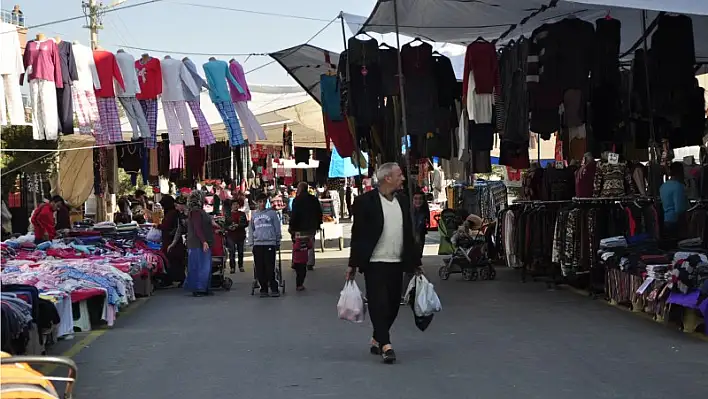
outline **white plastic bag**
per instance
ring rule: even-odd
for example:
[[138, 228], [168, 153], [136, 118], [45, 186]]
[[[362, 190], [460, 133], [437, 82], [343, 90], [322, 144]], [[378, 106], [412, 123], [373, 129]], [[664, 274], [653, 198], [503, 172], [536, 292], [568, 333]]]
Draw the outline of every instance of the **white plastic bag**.
[[340, 294], [340, 297], [337, 306], [338, 316], [340, 319], [350, 321], [356, 323], [360, 323], [364, 321], [365, 317], [365, 311], [363, 298], [362, 294], [355, 281], [351, 280], [346, 282], [344, 287]]
[[435, 292], [433, 284], [428, 281], [423, 275], [419, 275], [414, 278], [415, 283], [415, 293], [414, 312], [416, 316], [429, 316], [436, 312], [440, 312], [442, 308], [439, 298]]
[[161, 242], [162, 240], [162, 231], [154, 227], [152, 227], [148, 232], [146, 239], [147, 241], [156, 242]]

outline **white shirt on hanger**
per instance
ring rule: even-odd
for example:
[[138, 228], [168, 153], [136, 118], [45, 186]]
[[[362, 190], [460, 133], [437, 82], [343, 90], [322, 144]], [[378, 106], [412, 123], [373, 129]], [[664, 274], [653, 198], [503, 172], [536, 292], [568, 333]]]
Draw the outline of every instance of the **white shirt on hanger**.
[[16, 74], [18, 77], [24, 72], [23, 61], [20, 44], [19, 37], [16, 26], [4, 22], [0, 22], [0, 49], [2, 49], [2, 56], [0, 56], [0, 75]]
[[73, 41], [72, 47], [79, 80], [73, 83], [78, 90], [91, 91], [102, 88], [101, 87], [92, 51], [89, 47], [83, 45], [77, 41]]
[[124, 91], [118, 84], [115, 84], [116, 95], [119, 97], [135, 97], [136, 94], [141, 92], [138, 80], [137, 73], [135, 66], [135, 58], [129, 53], [123, 51], [115, 53], [116, 60], [123, 77], [125, 89]]
[[185, 87], [192, 92], [195, 96], [199, 96], [199, 89], [185, 65], [181, 61], [170, 58], [164, 58], [161, 62], [163, 85], [162, 101], [185, 101], [182, 83], [184, 83]]

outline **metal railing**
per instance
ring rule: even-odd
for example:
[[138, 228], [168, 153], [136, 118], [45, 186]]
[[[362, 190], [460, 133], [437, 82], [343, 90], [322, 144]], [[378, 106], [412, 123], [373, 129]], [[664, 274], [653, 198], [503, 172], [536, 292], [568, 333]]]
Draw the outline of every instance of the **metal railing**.
[[22, 27], [25, 27], [25, 18], [23, 14], [19, 14], [14, 12], [10, 10], [0, 10], [0, 21]]

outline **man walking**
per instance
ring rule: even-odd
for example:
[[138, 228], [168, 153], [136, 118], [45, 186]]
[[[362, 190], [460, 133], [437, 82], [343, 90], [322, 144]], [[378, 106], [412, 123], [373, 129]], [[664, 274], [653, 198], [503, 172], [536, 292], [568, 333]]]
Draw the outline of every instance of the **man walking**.
[[304, 281], [308, 269], [312, 270], [314, 266], [314, 237], [322, 222], [322, 212], [319, 200], [308, 192], [309, 187], [307, 182], [300, 182], [298, 185], [297, 193], [292, 205], [289, 229], [294, 242], [307, 241], [308, 262], [304, 263], [297, 262], [293, 262], [293, 266], [296, 271], [296, 289], [301, 292], [304, 288]]
[[402, 289], [401, 283], [404, 272], [422, 273], [420, 253], [417, 249], [411, 220], [409, 200], [403, 195], [397, 194], [405, 179], [401, 169], [397, 163], [386, 163], [377, 170], [376, 174], [379, 184], [378, 188], [355, 198], [353, 206], [353, 220], [350, 258], [346, 276], [349, 280], [354, 279], [357, 269], [364, 274], [369, 312], [373, 327], [373, 338], [371, 344], [371, 353], [381, 355], [384, 362], [390, 364], [396, 362], [396, 355], [391, 344], [389, 331], [397, 316]]

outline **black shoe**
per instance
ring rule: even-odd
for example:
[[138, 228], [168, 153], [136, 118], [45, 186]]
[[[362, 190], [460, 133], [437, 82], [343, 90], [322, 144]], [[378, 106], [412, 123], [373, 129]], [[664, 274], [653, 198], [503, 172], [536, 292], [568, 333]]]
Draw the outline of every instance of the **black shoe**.
[[280, 292], [276, 290], [277, 291], [273, 291], [270, 293], [270, 297], [280, 297], [281, 295], [281, 293]]
[[230, 271], [231, 274], [235, 274], [236, 273], [236, 269], [235, 268], [231, 268]]
[[307, 270], [314, 270], [314, 265], [310, 266], [312, 265], [308, 265], [307, 268]]
[[245, 272], [245, 270], [243, 266], [239, 266], [239, 272]]
[[201, 292], [194, 292], [191, 294], [195, 297], [202, 297], [206, 295], [205, 293]]
[[268, 292], [260, 292], [260, 297], [262, 298], [266, 298], [270, 296]]
[[384, 352], [383, 351], [382, 358], [384, 363], [387, 364], [392, 364], [396, 362], [396, 355], [393, 349], [389, 349]]
[[380, 346], [376, 343], [372, 343], [370, 347], [370, 353], [373, 355], [381, 355], [381, 350]]

